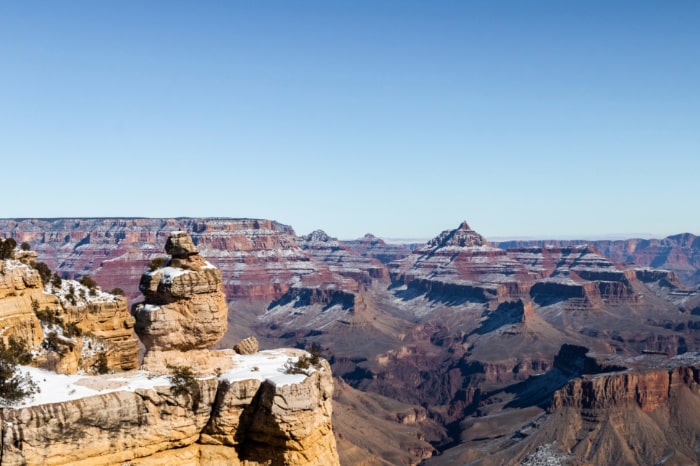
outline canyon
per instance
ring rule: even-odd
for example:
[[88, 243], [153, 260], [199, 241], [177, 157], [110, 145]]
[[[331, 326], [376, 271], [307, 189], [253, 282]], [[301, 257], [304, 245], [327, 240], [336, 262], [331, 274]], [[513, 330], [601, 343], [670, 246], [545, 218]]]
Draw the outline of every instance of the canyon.
[[[74, 279], [90, 275], [105, 289], [122, 288], [130, 302], [135, 303], [142, 289], [155, 291], [144, 306], [170, 305], [174, 293], [162, 287], [163, 275], [140, 279], [150, 260], [164, 256], [161, 251], [171, 231], [187, 230], [198, 253], [220, 271], [221, 290], [227, 297], [227, 322], [216, 320], [223, 336], [214, 346], [224, 349], [253, 334], [263, 348], [320, 346], [332, 367], [336, 388], [332, 406], [336, 441], [341, 464], [535, 464], [539, 457], [549, 457], [580, 464], [638, 464], [641, 459], [669, 464], [698, 461], [690, 447], [699, 431], [691, 420], [675, 420], [683, 409], [694, 410], [698, 393], [696, 353], [700, 348], [700, 293], [693, 278], [697, 272], [698, 242], [689, 233], [660, 240], [631, 240], [627, 242], [539, 242], [491, 243], [465, 222], [420, 246], [391, 245], [371, 235], [352, 241], [341, 241], [319, 230], [299, 237], [292, 228], [266, 219], [110, 219], [0, 220], [1, 234], [29, 243], [40, 261]], [[208, 279], [193, 278], [185, 286], [209, 292]], [[146, 321], [137, 309], [136, 330]], [[675, 442], [662, 432], [676, 433], [682, 441]], [[640, 426], [636, 432], [627, 427], [628, 420]], [[170, 290], [180, 288], [174, 276]], [[649, 440], [644, 448], [636, 436]]]

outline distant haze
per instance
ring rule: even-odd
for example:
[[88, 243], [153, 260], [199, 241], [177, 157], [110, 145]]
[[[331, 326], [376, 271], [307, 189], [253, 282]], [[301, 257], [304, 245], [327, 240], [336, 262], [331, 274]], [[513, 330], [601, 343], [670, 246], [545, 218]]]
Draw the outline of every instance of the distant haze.
[[696, 204], [700, 152], [700, 1], [514, 1], [228, 2], [76, 2], [3, 2], [0, 6], [0, 114], [3, 200], [0, 217], [212, 216], [270, 218], [292, 226], [302, 235], [320, 227], [334, 237], [357, 238], [368, 232], [387, 238], [429, 238], [466, 220], [486, 238], [598, 238], [700, 233]]

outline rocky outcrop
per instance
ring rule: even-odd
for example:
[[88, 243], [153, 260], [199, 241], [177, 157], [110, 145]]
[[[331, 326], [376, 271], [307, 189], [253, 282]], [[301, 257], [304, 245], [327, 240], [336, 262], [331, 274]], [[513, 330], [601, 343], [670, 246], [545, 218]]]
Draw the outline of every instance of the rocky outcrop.
[[31, 346], [37, 346], [43, 339], [43, 331], [33, 309], [47, 307], [54, 309], [58, 302], [55, 297], [44, 293], [42, 281], [37, 271], [17, 260], [0, 261], [0, 335], [6, 343], [10, 337], [26, 342]]
[[217, 269], [200, 256], [187, 232], [175, 231], [168, 237], [165, 250], [172, 256], [166, 266], [146, 273], [141, 277], [140, 288], [146, 300], [134, 306], [133, 313], [136, 319], [135, 329], [148, 352], [155, 351], [205, 349], [218, 341], [226, 332], [228, 310], [224, 294], [221, 290], [221, 274]]
[[[2, 433], [0, 465], [156, 465], [176, 463], [193, 466], [217, 464], [234, 466], [281, 465], [307, 465], [330, 466], [339, 464], [331, 423], [332, 380], [328, 364], [324, 362], [310, 374], [280, 376], [278, 372], [287, 358], [299, 353], [270, 352], [261, 357], [238, 356], [234, 363], [239, 368], [216, 377], [197, 378], [185, 393], [176, 391], [165, 377], [147, 378], [145, 374], [134, 373], [116, 378], [89, 379], [77, 377], [63, 379], [53, 390], [69, 390], [64, 396], [69, 400], [48, 402], [49, 396], [17, 408], [0, 410]], [[70, 395], [80, 390], [83, 396]]]
[[[82, 334], [86, 334], [104, 345], [105, 349], [106, 364], [109, 369], [114, 370], [126, 371], [138, 368], [138, 358], [139, 346], [133, 330], [135, 320], [129, 311], [126, 299], [122, 297], [111, 297], [110, 299], [98, 300], [92, 300], [83, 306], [66, 306], [62, 317], [66, 325], [73, 325], [80, 330]], [[89, 351], [85, 351], [84, 360], [81, 365], [84, 369], [94, 367], [100, 354], [89, 355]]]
[[259, 350], [259, 343], [257, 339], [253, 336], [251, 336], [242, 340], [233, 347], [233, 350], [238, 354], [245, 355], [256, 354]]

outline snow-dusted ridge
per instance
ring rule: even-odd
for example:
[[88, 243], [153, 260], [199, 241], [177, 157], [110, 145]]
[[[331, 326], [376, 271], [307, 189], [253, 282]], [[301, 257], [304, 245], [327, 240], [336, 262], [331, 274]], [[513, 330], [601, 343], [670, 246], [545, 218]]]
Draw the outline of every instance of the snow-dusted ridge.
[[59, 288], [50, 283], [46, 284], [44, 288], [44, 293], [55, 295], [64, 304], [70, 302], [71, 287], [73, 291], [73, 296], [76, 306], [81, 307], [94, 303], [116, 301], [120, 299], [118, 296], [102, 291], [98, 286], [92, 290], [75, 280], [67, 279], [63, 279]]
[[[14, 406], [14, 408], [21, 408], [63, 402], [121, 391], [135, 391], [141, 389], [150, 389], [171, 385], [168, 376], [154, 376], [146, 371], [91, 376], [79, 375], [65, 375], [28, 366], [19, 366], [19, 371], [30, 376], [41, 391]], [[234, 368], [218, 375], [219, 380], [231, 382], [253, 379], [270, 382], [277, 386], [291, 385], [302, 382], [307, 376], [306, 374], [286, 374], [285, 365], [290, 358], [294, 362], [299, 351], [279, 349], [262, 351], [253, 355], [233, 355]], [[316, 369], [311, 369], [309, 373]]]

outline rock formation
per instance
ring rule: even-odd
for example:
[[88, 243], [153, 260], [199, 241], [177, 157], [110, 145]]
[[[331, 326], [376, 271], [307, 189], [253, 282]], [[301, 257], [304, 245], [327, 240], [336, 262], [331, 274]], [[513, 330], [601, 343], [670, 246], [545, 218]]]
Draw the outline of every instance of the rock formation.
[[[106, 368], [113, 370], [134, 370], [138, 364], [138, 343], [133, 333], [134, 318], [129, 313], [125, 299], [95, 289], [91, 290], [76, 281], [63, 279], [60, 285], [43, 284], [37, 270], [17, 260], [0, 261], [0, 331], [5, 343], [11, 337], [23, 342], [35, 352], [38, 366], [49, 367], [62, 373], [74, 373], [80, 370], [91, 372], [102, 353], [106, 358]], [[73, 328], [71, 336], [64, 335], [65, 328]], [[38, 320], [39, 315], [49, 321]]]
[[526, 248], [504, 250], [490, 246], [484, 238], [463, 222], [457, 229], [444, 231], [421, 248], [416, 249], [408, 259], [391, 264], [393, 278], [418, 291], [439, 296], [454, 295], [475, 301], [500, 303], [506, 300], [528, 297], [542, 303], [554, 301], [567, 301], [568, 306], [580, 308], [600, 308], [603, 304], [634, 303], [638, 300], [637, 281], [637, 272], [619, 267], [590, 246]]
[[[603, 243], [490, 244], [466, 223], [444, 232], [428, 244], [392, 255], [377, 238], [367, 237], [355, 243], [338, 241], [319, 231], [299, 239], [289, 227], [263, 220], [193, 219], [78, 220], [73, 233], [71, 220], [50, 221], [56, 229], [39, 248], [39, 260], [47, 261], [45, 252], [55, 248], [66, 271], [107, 277], [138, 276], [149, 259], [157, 255], [170, 230], [187, 229], [201, 254], [222, 270], [222, 288], [230, 293], [236, 324], [218, 345], [227, 348], [254, 333], [263, 345], [307, 347], [314, 342], [332, 355], [333, 372], [344, 380], [347, 390], [336, 402], [335, 410], [345, 416], [338, 433], [342, 459], [349, 464], [418, 464], [510, 464], [548, 454], [581, 457], [571, 445], [572, 439], [587, 438], [595, 445], [605, 444], [617, 435], [615, 419], [607, 425], [603, 413], [616, 408], [597, 380], [609, 380], [611, 390], [627, 383], [636, 384], [651, 412], [625, 398], [622, 417], [634, 412], [635, 422], [657, 422], [660, 431], [676, 432], [663, 416], [694, 406], [683, 390], [668, 398], [657, 396], [630, 378], [623, 382], [616, 371], [584, 374], [565, 370], [556, 353], [563, 344], [589, 347], [597, 353], [636, 357], [650, 353], [676, 354], [700, 350], [700, 290], [683, 287], [676, 273], [653, 268], [661, 264], [691, 264], [695, 241], [688, 235], [674, 239], [671, 249], [644, 247], [641, 241], [626, 248], [653, 251], [646, 260], [651, 267], [626, 264], [631, 256], [607, 258], [609, 251]], [[146, 288], [154, 307], [176, 303], [185, 285], [161, 286], [161, 280], [148, 279]], [[146, 363], [155, 361], [153, 355], [178, 352], [187, 356], [173, 361], [205, 367], [212, 362], [206, 350], [152, 349]], [[354, 255], [388, 261], [389, 283], [380, 279], [362, 280], [363, 269]], [[571, 415], [571, 426], [553, 423], [567, 438], [540, 434], [543, 418], [565, 420]], [[570, 401], [598, 395], [606, 401], [589, 424], [589, 409]], [[551, 404], [555, 391], [571, 384], [571, 398], [561, 391], [561, 405]], [[692, 425], [683, 425], [677, 435], [691, 445], [693, 441], [682, 432], [698, 432]], [[694, 462], [687, 451], [678, 448], [678, 464]], [[378, 414], [366, 417], [359, 405], [371, 406]], [[20, 221], [16, 228], [40, 229], [30, 221]], [[409, 412], [426, 420], [411, 425]], [[194, 288], [206, 289], [208, 280], [199, 280]], [[171, 359], [161, 358], [157, 363], [164, 368]], [[233, 442], [220, 433], [216, 441]], [[428, 461], [434, 447], [440, 455]], [[208, 366], [227, 370], [223, 363]]]
[[[222, 465], [236, 466], [293, 465], [338, 466], [339, 462], [331, 421], [333, 383], [329, 364], [323, 360], [304, 366], [297, 361], [310, 356], [304, 351], [291, 349], [259, 352], [253, 337], [241, 345], [247, 355], [237, 355], [231, 350], [207, 350], [226, 332], [227, 308], [219, 271], [200, 256], [188, 233], [177, 231], [169, 236], [165, 249], [172, 257], [165, 266], [143, 274], [140, 286], [146, 301], [134, 306], [135, 327], [147, 348], [142, 371], [95, 376], [61, 375], [40, 368], [20, 367], [42, 390], [11, 407], [0, 409], [0, 465], [133, 465], [152, 466], [175, 463], [187, 466]], [[99, 290], [85, 291], [77, 281], [65, 280], [47, 285], [58, 311], [41, 313], [43, 327], [55, 334], [53, 345], [70, 346], [69, 355], [82, 355], [84, 341], [71, 339], [65, 333], [71, 324], [88, 333], [102, 333], [105, 342], [117, 347], [122, 343], [122, 364], [129, 364], [121, 330], [131, 330], [130, 321], [121, 319], [120, 310], [126, 303], [123, 298], [106, 304]], [[16, 261], [0, 262], [2, 274], [0, 303], [9, 302], [12, 308], [25, 293], [30, 301], [42, 291], [31, 268]], [[32, 311], [8, 313], [1, 325], [12, 325], [19, 334], [42, 329]], [[72, 358], [64, 357], [61, 362], [66, 368]]]
[[552, 246], [561, 248], [584, 245], [590, 245], [612, 260], [620, 264], [633, 263], [640, 266], [666, 269], [675, 273], [688, 286], [700, 285], [700, 238], [690, 233], [685, 233], [670, 236], [662, 239], [593, 240], [549, 240], [527, 241], [510, 241], [498, 243], [498, 247], [506, 249], [528, 247], [537, 247]]
[[37, 305], [41, 308], [48, 306], [53, 309], [57, 304], [57, 299], [53, 296], [45, 294], [42, 282], [38, 272], [27, 265], [15, 260], [0, 261], [0, 335], [6, 341], [10, 336], [24, 341], [33, 346], [38, 345], [43, 339], [43, 333], [39, 322], [33, 310]]
[[[176, 364], [176, 360], [183, 358], [183, 353], [194, 350], [204, 350], [218, 342], [226, 332], [228, 311], [225, 296], [221, 289], [221, 273], [201, 256], [187, 232], [175, 231], [169, 236], [164, 249], [171, 257], [165, 266], [142, 274], [140, 287], [146, 301], [134, 305], [133, 313], [136, 320], [135, 329], [146, 349], [144, 364], [153, 370], [168, 364]], [[204, 367], [210, 363], [205, 356]], [[190, 353], [188, 358], [192, 358], [194, 353]], [[198, 353], [202, 356], [206, 353]]]
[[256, 354], [259, 350], [259, 343], [257, 339], [253, 336], [247, 338], [242, 340], [233, 347], [233, 350], [238, 354], [244, 355], [247, 354]]
[[13, 409], [7, 408], [0, 410], [2, 429], [0, 465], [68, 465], [115, 466], [125, 464], [151, 466], [176, 463], [188, 466], [220, 465], [224, 466], [301, 465], [331, 466], [339, 464], [331, 424], [332, 378], [326, 361], [310, 374], [281, 375], [279, 371], [287, 359], [300, 354], [291, 352], [267, 352], [248, 360], [241, 357], [235, 361], [237, 369], [222, 373], [219, 379], [212, 377], [197, 379], [188, 388], [188, 393], [176, 393], [166, 377], [148, 377], [140, 372], [105, 378], [68, 377], [52, 382], [50, 373], [35, 370], [32, 374], [37, 378], [48, 378], [43, 389], [60, 393], [38, 395], [35, 400]]

